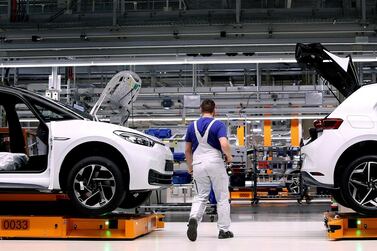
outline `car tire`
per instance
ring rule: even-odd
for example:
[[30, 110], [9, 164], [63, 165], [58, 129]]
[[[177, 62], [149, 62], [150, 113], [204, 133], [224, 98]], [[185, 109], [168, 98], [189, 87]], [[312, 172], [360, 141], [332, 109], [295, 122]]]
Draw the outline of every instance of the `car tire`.
[[112, 161], [105, 157], [97, 156], [91, 156], [78, 161], [68, 173], [67, 186], [66, 186], [68, 195], [73, 205], [79, 213], [91, 216], [97, 216], [109, 213], [116, 209], [124, 199], [126, 192], [125, 183], [121, 172], [118, 166]]
[[377, 215], [377, 156], [371, 155], [358, 158], [347, 166], [343, 173], [340, 185], [341, 189], [341, 194], [346, 203], [355, 211], [367, 215]]
[[343, 206], [348, 208], [350, 207], [346, 200], [343, 197], [341, 193], [340, 189], [334, 189], [336, 190], [332, 190], [331, 193], [332, 197], [334, 198], [335, 202]]
[[125, 209], [130, 209], [135, 208], [141, 205], [147, 201], [150, 198], [152, 191], [147, 191], [145, 192], [131, 192], [127, 193], [127, 194], [122, 202], [119, 207]]

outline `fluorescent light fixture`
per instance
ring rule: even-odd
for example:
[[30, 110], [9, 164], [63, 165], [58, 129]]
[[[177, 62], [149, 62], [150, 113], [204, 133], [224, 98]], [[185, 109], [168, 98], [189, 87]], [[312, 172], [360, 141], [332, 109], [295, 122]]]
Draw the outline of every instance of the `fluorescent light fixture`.
[[[262, 64], [277, 63], [297, 63], [293, 55], [290, 56], [260, 56], [246, 57], [242, 56], [232, 57], [218, 57], [202, 58], [180, 57], [172, 58], [174, 57], [169, 57], [156, 59], [150, 58], [130, 58], [120, 59], [98, 60], [29, 60], [2, 62], [0, 64], [0, 68], [25, 68], [48, 67], [65, 67], [70, 66], [74, 67], [95, 66], [119, 66], [130, 65], [134, 66], [143, 65], [192, 65], [196, 64], [200, 65], [205, 64], [253, 64], [258, 63]], [[353, 59], [354, 62], [377, 62], [377, 56], [355, 56]]]
[[85, 61], [81, 60], [72, 61], [46, 60], [31, 61], [9, 62], [4, 62], [0, 63], [0, 68], [20, 68], [43, 67], [63, 67], [70, 66], [74, 67], [87, 66], [116, 66], [131, 65], [135, 66], [140, 65], [182, 65], [189, 64], [187, 65], [200, 64], [238, 64], [261, 63], [263, 64], [268, 63], [294, 63], [297, 61], [292, 57], [254, 57], [256, 58], [242, 57], [231, 58], [229, 59], [224, 57], [210, 58], [196, 58], [184, 57], [182, 58], [151, 59], [142, 59], [138, 58], [132, 59], [117, 60], [113, 59], [108, 61], [100, 60]]
[[[321, 116], [319, 115], [315, 115], [311, 116], [310, 115], [306, 116], [269, 116], [261, 117], [259, 116], [241, 117], [230, 118], [226, 117], [216, 117], [216, 119], [225, 121], [230, 120], [252, 121], [265, 120], [279, 120], [304, 119], [308, 119], [312, 120], [319, 119], [323, 118], [325, 115]], [[153, 118], [153, 117], [149, 118], [145, 117], [146, 118], [130, 118], [129, 121], [132, 122], [160, 122], [158, 121], [165, 122], [180, 122], [184, 119], [183, 118], [177, 117], [174, 118], [170, 117]], [[198, 117], [186, 117], [185, 120], [188, 121], [194, 121], [198, 119]]]
[[20, 122], [28, 123], [37, 122], [41, 122], [37, 119], [20, 119]]
[[[325, 115], [321, 116], [322, 115], [304, 115], [302, 116], [266, 116], [262, 117], [258, 116], [240, 117], [229, 118], [227, 117], [216, 117], [216, 119], [224, 121], [230, 120], [251, 121], [259, 122], [265, 120], [282, 120], [301, 119], [299, 120], [306, 119], [312, 120], [324, 118]], [[150, 117], [144, 117], [142, 118], [129, 118], [128, 122], [182, 122], [183, 118], [179, 117], [154, 117], [156, 118]], [[20, 122], [39, 122], [39, 120], [35, 119], [20, 119]], [[188, 121], [194, 121], [198, 119], [198, 117], [186, 117], [185, 120]], [[107, 122], [111, 121], [110, 120], [106, 118], [107, 119], [100, 119], [100, 121]], [[257, 130], [259, 129], [255, 129], [253, 130]]]
[[249, 130], [252, 132], [261, 132], [263, 130], [260, 128], [256, 129]]

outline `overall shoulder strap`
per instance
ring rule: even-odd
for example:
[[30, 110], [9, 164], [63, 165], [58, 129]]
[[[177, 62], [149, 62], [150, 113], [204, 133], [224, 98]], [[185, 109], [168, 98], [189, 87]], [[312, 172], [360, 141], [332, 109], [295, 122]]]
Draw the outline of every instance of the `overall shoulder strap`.
[[206, 131], [203, 137], [203, 139], [205, 139], [206, 143], [208, 138], [209, 132], [212, 126], [216, 121], [217, 120], [213, 119], [208, 126]]
[[198, 132], [197, 121], [194, 121], [194, 128], [196, 137], [198, 141], [198, 142], [202, 142], [202, 135], [201, 137], [199, 130]]

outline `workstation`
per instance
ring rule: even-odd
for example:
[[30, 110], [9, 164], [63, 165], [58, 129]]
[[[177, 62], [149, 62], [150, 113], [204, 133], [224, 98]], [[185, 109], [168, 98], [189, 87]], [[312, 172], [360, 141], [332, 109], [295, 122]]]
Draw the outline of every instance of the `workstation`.
[[264, 250], [337, 250], [372, 250], [377, 236], [377, 151], [376, 81], [377, 71], [377, 3], [373, 0], [306, 1], [283, 0], [210, 0], [149, 0], [137, 1], [115, 0], [0, 0], [0, 227], [1, 249], [77, 249], [104, 250], [137, 249], [172, 249], [212, 248], [224, 250], [260, 247]]

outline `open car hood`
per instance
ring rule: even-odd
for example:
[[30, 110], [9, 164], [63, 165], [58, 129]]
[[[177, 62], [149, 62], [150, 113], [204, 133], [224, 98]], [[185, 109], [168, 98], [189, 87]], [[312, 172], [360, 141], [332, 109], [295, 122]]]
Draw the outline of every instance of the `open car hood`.
[[114, 76], [108, 83], [100, 96], [98, 100], [93, 107], [90, 113], [98, 122], [97, 114], [103, 104], [109, 105], [112, 110], [116, 110], [122, 115], [122, 119], [121, 123], [124, 124], [127, 120], [131, 112], [132, 104], [136, 99], [139, 93], [141, 86], [141, 80], [139, 76], [135, 73], [130, 71], [121, 71]]
[[313, 69], [338, 90], [344, 97], [348, 97], [360, 87], [359, 81], [357, 75], [356, 69], [353, 63], [350, 55], [344, 58], [335, 55], [331, 53], [324, 47], [319, 43], [307, 44], [303, 44], [299, 43], [296, 45], [295, 56], [298, 63], [304, 65], [309, 68]]

